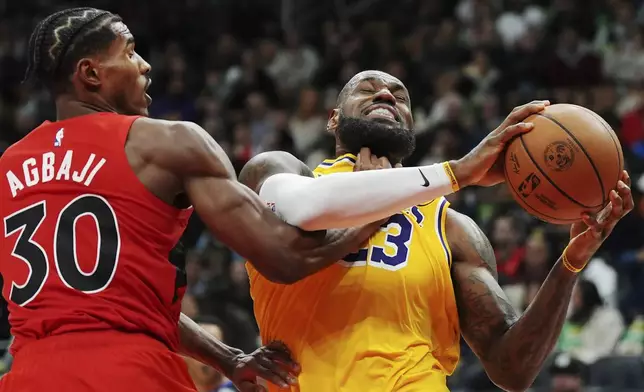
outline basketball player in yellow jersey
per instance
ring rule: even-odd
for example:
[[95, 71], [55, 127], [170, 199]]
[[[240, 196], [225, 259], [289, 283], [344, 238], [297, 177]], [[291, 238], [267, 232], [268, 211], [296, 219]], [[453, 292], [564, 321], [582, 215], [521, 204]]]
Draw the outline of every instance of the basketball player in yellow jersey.
[[597, 217], [583, 215], [583, 222], [571, 226], [571, 241], [555, 265], [530, 307], [521, 316], [514, 310], [496, 281], [496, 262], [489, 241], [472, 220], [452, 210], [443, 196], [470, 184], [491, 185], [502, 181], [502, 174], [492, 165], [512, 136], [531, 128], [520, 121], [541, 110], [548, 102], [534, 102], [515, 109], [504, 122], [461, 160], [414, 168], [398, 168], [354, 173], [355, 170], [388, 167], [388, 160], [397, 165], [414, 149], [413, 124], [407, 90], [400, 81], [383, 72], [365, 71], [351, 79], [338, 97], [338, 105], [327, 126], [335, 134], [337, 158], [324, 161], [313, 173], [294, 157], [280, 152], [264, 153], [250, 161], [240, 175], [240, 180], [256, 191], [283, 220], [307, 231], [346, 227], [386, 218], [381, 227], [360, 249], [316, 274], [303, 278], [312, 271], [295, 271], [290, 285], [272, 283], [248, 265], [255, 312], [263, 341], [279, 339], [285, 342], [302, 366], [298, 390], [306, 392], [369, 391], [447, 391], [446, 377], [453, 372], [459, 357], [459, 340], [461, 333], [482, 362], [492, 381], [507, 391], [523, 391], [530, 386], [557, 340], [577, 276], [620, 218], [634, 208], [627, 173], [610, 196], [610, 202]]

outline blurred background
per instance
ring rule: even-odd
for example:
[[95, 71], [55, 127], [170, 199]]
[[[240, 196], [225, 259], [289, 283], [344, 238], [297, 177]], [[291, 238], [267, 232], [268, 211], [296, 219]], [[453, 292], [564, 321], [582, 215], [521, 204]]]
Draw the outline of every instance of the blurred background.
[[[290, 151], [312, 167], [333, 154], [334, 139], [325, 132], [326, 121], [340, 89], [351, 76], [363, 69], [381, 69], [401, 79], [410, 88], [417, 133], [417, 150], [405, 165], [427, 164], [460, 157], [497, 126], [513, 107], [537, 98], [586, 106], [603, 116], [619, 136], [633, 181], [637, 209], [622, 221], [583, 274], [570, 305], [569, 315], [555, 354], [535, 384], [535, 390], [563, 392], [644, 390], [644, 176], [644, 0], [390, 0], [184, 0], [95, 1], [0, 0], [0, 153], [45, 119], [55, 119], [54, 105], [46, 92], [22, 86], [28, 37], [37, 22], [51, 12], [70, 6], [95, 6], [120, 14], [136, 37], [137, 51], [152, 64], [152, 117], [194, 121], [201, 125], [225, 148], [238, 171], [255, 153], [276, 149]], [[568, 240], [568, 227], [541, 224], [514, 204], [503, 186], [486, 189], [467, 189], [452, 196], [453, 207], [475, 219], [486, 231], [496, 251], [502, 285], [517, 308], [525, 309]], [[258, 339], [243, 261], [208, 234], [195, 215], [173, 258], [184, 258], [190, 284], [184, 303], [184, 312], [217, 325], [227, 343], [249, 351], [255, 349]], [[449, 384], [454, 391], [495, 391], [468, 348], [463, 344], [461, 364]], [[10, 339], [4, 308], [0, 325], [1, 338]], [[216, 387], [205, 385], [204, 392]]]

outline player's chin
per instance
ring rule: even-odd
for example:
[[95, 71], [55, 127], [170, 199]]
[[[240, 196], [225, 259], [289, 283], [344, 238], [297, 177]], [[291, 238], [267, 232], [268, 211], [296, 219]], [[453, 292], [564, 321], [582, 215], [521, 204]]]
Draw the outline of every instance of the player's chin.
[[149, 116], [149, 106], [151, 105], [152, 99], [146, 94], [143, 101], [138, 105], [137, 104], [137, 109], [136, 111], [138, 115], [145, 116]]

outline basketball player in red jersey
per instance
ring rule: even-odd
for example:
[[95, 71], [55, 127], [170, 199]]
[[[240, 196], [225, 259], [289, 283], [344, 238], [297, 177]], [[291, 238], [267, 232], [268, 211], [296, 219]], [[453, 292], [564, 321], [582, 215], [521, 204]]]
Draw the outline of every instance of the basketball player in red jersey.
[[313, 273], [355, 249], [378, 228], [378, 223], [355, 229], [308, 234], [279, 220], [251, 190], [238, 183], [230, 161], [214, 140], [200, 127], [192, 123], [164, 121], [146, 118], [151, 99], [147, 94], [150, 66], [136, 53], [133, 36], [117, 15], [91, 8], [75, 8], [54, 13], [38, 24], [30, 39], [28, 78], [36, 78], [50, 90], [56, 101], [57, 121], [44, 123], [6, 151], [0, 160], [0, 214], [3, 229], [0, 233], [0, 268], [4, 281], [3, 294], [9, 303], [10, 321], [15, 340], [11, 348], [15, 358], [11, 372], [0, 380], [0, 392], [63, 392], [195, 391], [179, 352], [217, 368], [243, 391], [264, 390], [256, 384], [256, 375], [282, 386], [292, 383], [299, 370], [281, 344], [270, 344], [248, 355], [220, 343], [179, 311], [185, 288], [184, 268], [170, 264], [167, 257], [183, 232], [193, 207], [213, 233], [234, 250], [255, 262], [256, 268], [273, 281], [293, 281], [294, 276]]

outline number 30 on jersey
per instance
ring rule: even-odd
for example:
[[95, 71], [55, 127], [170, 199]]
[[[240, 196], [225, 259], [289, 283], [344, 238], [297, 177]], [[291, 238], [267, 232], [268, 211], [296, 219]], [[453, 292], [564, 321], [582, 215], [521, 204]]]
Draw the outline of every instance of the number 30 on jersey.
[[414, 229], [412, 221], [422, 226], [424, 220], [424, 216], [417, 206], [410, 208], [408, 214], [400, 213], [392, 216], [386, 223], [381, 226], [381, 231], [372, 237], [370, 245], [346, 256], [341, 263], [346, 266], [355, 267], [369, 265], [379, 268], [394, 271], [402, 268], [407, 265]]
[[[56, 218], [53, 246], [53, 250], [49, 253], [33, 239], [48, 214], [46, 201], [33, 204], [4, 218], [4, 236], [8, 237], [19, 233], [11, 255], [27, 264], [30, 272], [23, 283], [12, 282], [9, 299], [21, 307], [32, 301], [41, 291], [50, 273], [49, 254], [53, 254], [55, 268], [59, 277], [67, 287], [89, 294], [98, 293], [107, 287], [115, 274], [120, 250], [120, 238], [117, 220], [113, 209], [103, 197], [92, 195], [83, 195], [69, 202], [60, 212]], [[80, 269], [78, 261], [76, 223], [83, 216], [90, 216], [96, 224], [98, 235], [98, 250], [93, 271], [85, 272]]]

